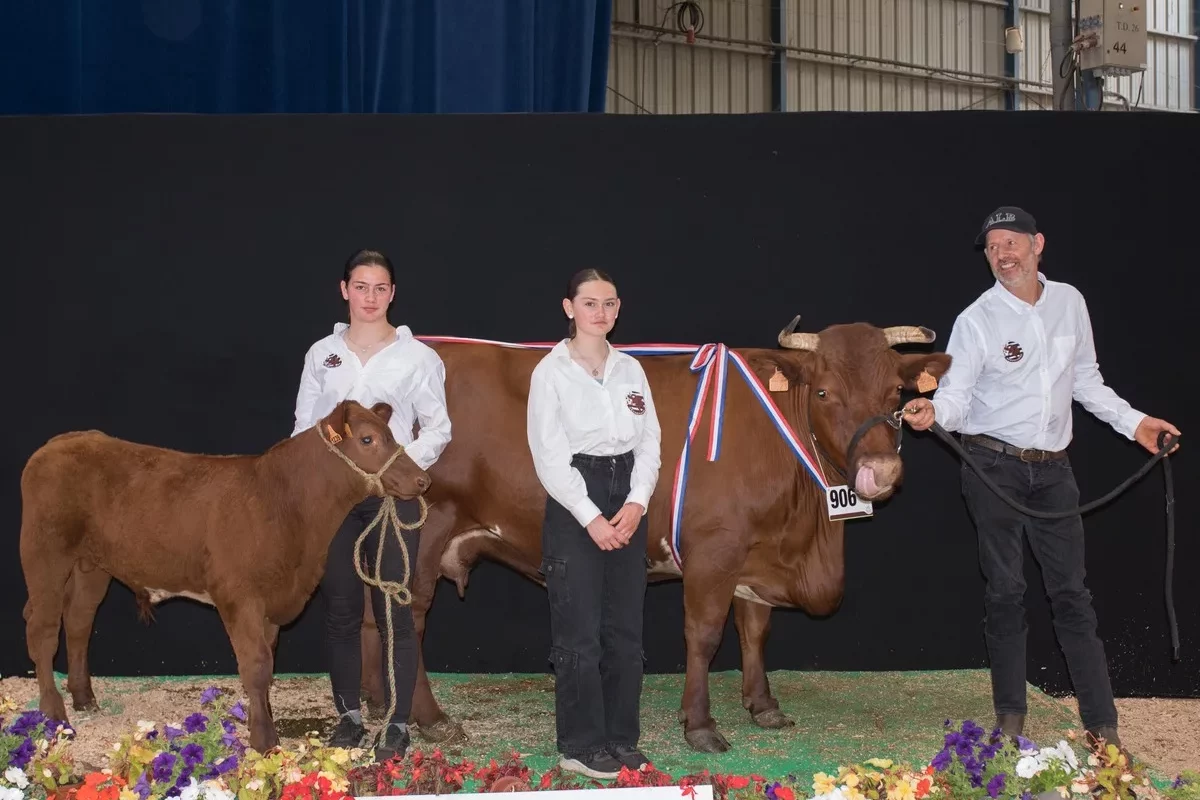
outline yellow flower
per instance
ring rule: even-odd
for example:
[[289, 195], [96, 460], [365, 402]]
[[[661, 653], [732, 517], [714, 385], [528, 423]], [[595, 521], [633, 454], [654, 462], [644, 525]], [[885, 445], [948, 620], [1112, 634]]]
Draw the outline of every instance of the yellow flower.
[[859, 776], [855, 773], [851, 771], [843, 777], [844, 786], [850, 789], [854, 789], [859, 785], [860, 781]]
[[842, 787], [842, 793], [845, 800], [866, 800], [864, 795], [854, 786], [847, 785]]
[[120, 800], [134, 800], [139, 797], [130, 788], [126, 787], [120, 791], [119, 796]]
[[343, 748], [337, 748], [330, 756], [333, 762], [340, 765], [345, 764], [349, 761], [349, 753]]
[[915, 800], [914, 786], [906, 780], [899, 780], [888, 786], [887, 796], [889, 800]]
[[831, 793], [836, 789], [835, 780], [823, 772], [819, 772], [814, 775], [813, 790], [815, 794], [822, 795]]
[[881, 769], [889, 769], [893, 764], [892, 760], [886, 759], [873, 758], [867, 760], [865, 763], [878, 767]]

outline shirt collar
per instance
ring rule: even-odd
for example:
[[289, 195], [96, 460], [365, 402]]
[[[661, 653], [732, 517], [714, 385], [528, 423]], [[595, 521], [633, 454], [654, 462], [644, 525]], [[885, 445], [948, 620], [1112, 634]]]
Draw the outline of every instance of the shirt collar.
[[997, 278], [992, 288], [992, 292], [997, 295], [1012, 309], [1019, 312], [1028, 311], [1032, 308], [1037, 308], [1045, 304], [1049, 290], [1048, 282], [1044, 274], [1039, 271], [1037, 273], [1037, 279], [1042, 285], [1042, 291], [1032, 307], [1018, 298], [1001, 284]]

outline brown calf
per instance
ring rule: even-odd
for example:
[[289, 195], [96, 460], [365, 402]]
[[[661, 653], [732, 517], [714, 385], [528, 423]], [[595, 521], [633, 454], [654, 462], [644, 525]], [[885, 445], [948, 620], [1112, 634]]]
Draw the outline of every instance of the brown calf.
[[[68, 715], [52, 674], [61, 620], [65, 624], [69, 688], [75, 710], [97, 708], [87, 666], [87, 651], [95, 613], [113, 577], [133, 589], [142, 603], [153, 604], [177, 595], [215, 606], [230, 638], [249, 703], [250, 745], [262, 753], [278, 745], [268, 694], [279, 627], [295, 619], [319, 584], [332, 538], [353, 506], [380, 490], [406, 500], [425, 494], [431, 478], [400, 450], [387, 425], [393, 409], [383, 402], [369, 409], [346, 400], [310, 430], [280, 442], [258, 456], [215, 456], [191, 454], [123, 441], [97, 431], [72, 432], [54, 437], [30, 457], [20, 480], [23, 500], [20, 555], [29, 598], [24, 610], [28, 652], [36, 667], [42, 713], [66, 721]], [[370, 476], [383, 470], [377, 481], [367, 480], [339, 456], [338, 451]]]

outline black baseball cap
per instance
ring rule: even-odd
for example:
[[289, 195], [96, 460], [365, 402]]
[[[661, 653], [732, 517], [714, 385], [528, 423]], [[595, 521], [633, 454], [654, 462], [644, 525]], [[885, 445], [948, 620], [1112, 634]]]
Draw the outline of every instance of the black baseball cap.
[[1033, 235], [1038, 233], [1034, 217], [1019, 207], [1013, 206], [1001, 206], [988, 216], [975, 240], [976, 245], [984, 244], [987, 234], [992, 230], [1001, 229]]

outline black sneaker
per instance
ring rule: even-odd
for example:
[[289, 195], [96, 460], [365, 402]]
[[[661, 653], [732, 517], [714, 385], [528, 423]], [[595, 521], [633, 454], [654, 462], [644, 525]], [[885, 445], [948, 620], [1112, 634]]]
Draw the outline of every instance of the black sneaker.
[[377, 762], [384, 762], [394, 758], [403, 758], [410, 744], [410, 736], [406, 726], [402, 729], [392, 724], [388, 724], [380, 734], [375, 747], [375, 758]]
[[632, 770], [637, 770], [650, 763], [648, 760], [636, 747], [631, 747], [626, 745], [613, 745], [608, 748], [608, 752], [622, 765]]
[[362, 747], [366, 740], [367, 736], [365, 727], [348, 716], [342, 716], [326, 743], [330, 747], [351, 749]]
[[598, 779], [609, 779], [616, 778], [620, 772], [622, 764], [606, 751], [601, 750], [595, 753], [584, 756], [569, 757], [563, 754], [558, 765], [566, 770]]

